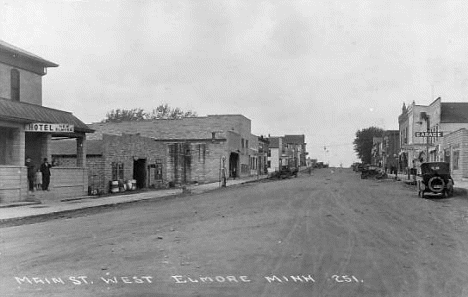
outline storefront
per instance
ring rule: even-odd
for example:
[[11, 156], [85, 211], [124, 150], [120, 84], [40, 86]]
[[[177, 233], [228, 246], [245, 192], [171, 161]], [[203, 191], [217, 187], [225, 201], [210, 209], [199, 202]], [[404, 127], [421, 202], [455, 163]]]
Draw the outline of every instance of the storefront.
[[51, 191], [58, 195], [77, 196], [87, 192], [87, 176], [84, 169], [85, 159], [85, 147], [86, 133], [93, 132], [86, 125], [70, 113], [62, 111], [25, 103], [12, 101], [7, 99], [0, 99], [0, 203], [22, 201], [28, 199], [27, 174], [25, 164], [26, 157], [30, 158], [35, 168], [39, 169], [43, 159], [47, 158], [51, 163], [50, 143], [52, 138], [76, 138], [76, 150], [78, 156], [76, 166], [66, 168], [52, 167]]

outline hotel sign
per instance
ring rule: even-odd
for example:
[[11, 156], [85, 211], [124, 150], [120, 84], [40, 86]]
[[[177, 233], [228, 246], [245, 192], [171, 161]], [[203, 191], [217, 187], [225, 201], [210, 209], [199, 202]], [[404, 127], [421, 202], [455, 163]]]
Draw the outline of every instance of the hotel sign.
[[415, 132], [415, 136], [418, 137], [443, 137], [443, 132]]
[[74, 132], [74, 125], [66, 124], [59, 124], [39, 123], [30, 123], [32, 124], [27, 124], [25, 127], [25, 132]]

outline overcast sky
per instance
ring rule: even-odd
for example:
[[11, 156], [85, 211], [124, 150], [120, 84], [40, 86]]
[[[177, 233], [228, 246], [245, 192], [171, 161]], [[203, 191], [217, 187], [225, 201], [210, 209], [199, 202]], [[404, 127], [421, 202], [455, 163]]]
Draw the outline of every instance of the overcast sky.
[[162, 103], [196, 112], [200, 115], [217, 114], [242, 114], [252, 120], [252, 133], [259, 135], [305, 134], [309, 156], [336, 165], [348, 165], [356, 159], [352, 144], [356, 131], [373, 125], [386, 129], [398, 129], [398, 118], [403, 103], [427, 104], [440, 95], [443, 102], [468, 102], [468, 1], [392, 1], [374, 0], [370, 1], [292, 0], [283, 1], [227, 0], [144, 1], [2, 0], [0, 11], [0, 39], [59, 64], [59, 68], [50, 68], [43, 81], [43, 105], [72, 112], [86, 123], [97, 122], [104, 118], [107, 111], [117, 108], [141, 108], [149, 110]]

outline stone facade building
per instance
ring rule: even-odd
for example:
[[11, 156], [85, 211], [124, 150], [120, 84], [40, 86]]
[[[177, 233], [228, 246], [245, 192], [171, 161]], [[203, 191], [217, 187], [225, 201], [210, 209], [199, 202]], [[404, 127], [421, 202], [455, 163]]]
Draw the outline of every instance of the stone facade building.
[[165, 169], [167, 181], [179, 184], [198, 182], [201, 183], [218, 181], [222, 178], [223, 174], [228, 178], [242, 177], [251, 175], [251, 167], [256, 165], [256, 154], [258, 150], [256, 142], [257, 137], [253, 137], [251, 133], [251, 120], [242, 115], [210, 115], [203, 117], [193, 117], [178, 119], [169, 119], [138, 121], [130, 121], [106, 123], [96, 123], [88, 125], [97, 131], [91, 138], [95, 138], [102, 134], [120, 135], [124, 133], [138, 133], [143, 137], [151, 138], [156, 142], [164, 144], [166, 158]]
[[[100, 134], [101, 138], [99, 139], [88, 140], [87, 160], [89, 192], [96, 190], [103, 193], [107, 193], [111, 190], [110, 181], [118, 181], [122, 184], [130, 180], [135, 180], [137, 188], [157, 187], [165, 187], [167, 182], [166, 173], [166, 165], [165, 145], [154, 141], [153, 139], [134, 134], [111, 135], [105, 134]], [[69, 166], [76, 162], [76, 153], [73, 148], [73, 143], [67, 140], [52, 141], [52, 156], [57, 163], [58, 167]]]

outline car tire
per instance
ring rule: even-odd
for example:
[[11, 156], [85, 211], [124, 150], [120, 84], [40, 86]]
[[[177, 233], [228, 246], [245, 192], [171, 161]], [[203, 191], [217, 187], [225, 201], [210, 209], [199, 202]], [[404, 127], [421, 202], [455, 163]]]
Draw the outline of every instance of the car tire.
[[[427, 183], [428, 188], [433, 192], [436, 193], [443, 193], [446, 185], [443, 179], [442, 178], [438, 176], [433, 176], [435, 177], [430, 178], [428, 182]], [[433, 182], [437, 180], [439, 180], [441, 182], [442, 186], [441, 185], [441, 190], [437, 189], [433, 187]]]

